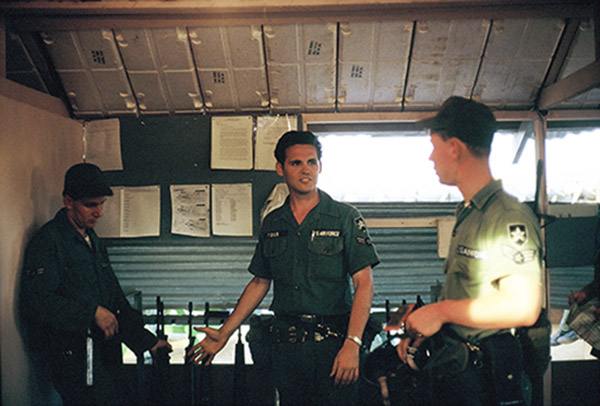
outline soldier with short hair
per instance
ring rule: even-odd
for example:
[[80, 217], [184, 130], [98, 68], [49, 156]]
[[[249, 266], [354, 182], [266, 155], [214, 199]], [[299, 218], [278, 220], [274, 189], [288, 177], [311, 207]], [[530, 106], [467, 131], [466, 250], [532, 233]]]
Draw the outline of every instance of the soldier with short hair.
[[26, 249], [24, 271], [21, 280], [21, 306], [28, 347], [33, 356], [46, 371], [65, 405], [107, 405], [132, 404], [131, 394], [125, 386], [121, 343], [124, 343], [138, 355], [149, 349], [154, 355], [159, 347], [171, 347], [167, 341], [158, 339], [145, 328], [141, 313], [131, 307], [123, 292], [111, 266], [107, 250], [93, 228], [102, 215], [102, 206], [113, 193], [103, 178], [101, 171], [95, 164], [81, 163], [71, 167], [65, 174], [62, 209], [36, 233]]
[[[269, 213], [263, 222], [258, 243], [248, 270], [254, 275], [245, 289], [233, 313], [219, 330], [207, 328], [196, 328], [208, 335], [189, 353], [198, 363], [205, 358], [209, 363], [232, 334], [261, 302], [273, 283], [274, 289], [271, 309], [275, 314], [270, 335], [273, 374], [282, 405], [351, 405], [360, 403], [357, 381], [359, 376], [359, 356], [363, 335], [369, 316], [373, 293], [372, 269], [379, 261], [362, 216], [354, 207], [336, 201], [315, 186], [321, 169], [321, 147], [317, 138], [310, 132], [289, 131], [280, 138], [275, 151], [277, 173], [284, 178], [289, 190], [289, 195], [283, 206]], [[352, 296], [351, 283], [355, 289]]]
[[497, 123], [492, 112], [485, 104], [459, 97], [452, 97], [445, 101], [436, 116], [421, 122], [430, 132], [433, 151], [430, 156], [441, 183], [458, 187], [464, 199], [456, 208], [456, 224], [453, 229], [449, 253], [444, 265], [446, 277], [439, 301], [422, 307], [409, 314], [405, 322], [405, 330], [411, 336], [403, 339], [396, 349], [403, 362], [409, 362], [418, 352], [419, 347], [428, 343], [438, 343], [425, 367], [429, 369], [431, 404], [489, 405], [508, 404], [523, 404], [526, 400], [523, 388], [527, 386], [523, 368], [522, 350], [516, 337], [511, 334], [511, 328], [534, 325], [540, 314], [543, 293], [541, 282], [543, 257], [540, 228], [537, 219], [530, 208], [504, 192], [500, 181], [493, 179], [489, 164], [489, 154]]

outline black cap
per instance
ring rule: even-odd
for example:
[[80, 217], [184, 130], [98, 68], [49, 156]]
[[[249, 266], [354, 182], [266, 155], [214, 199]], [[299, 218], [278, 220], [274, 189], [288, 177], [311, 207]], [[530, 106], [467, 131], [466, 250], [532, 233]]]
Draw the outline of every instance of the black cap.
[[102, 172], [99, 167], [93, 164], [85, 163], [74, 164], [65, 174], [63, 195], [69, 195], [72, 199], [77, 200], [88, 197], [113, 196], [112, 191], [103, 178]]
[[484, 104], [468, 99], [456, 96], [449, 98], [444, 102], [436, 116], [423, 120], [419, 122], [422, 128], [427, 128], [434, 132], [444, 131], [450, 137], [458, 138], [466, 144], [479, 147], [489, 148], [491, 144], [494, 134], [497, 129], [497, 122], [490, 108]]

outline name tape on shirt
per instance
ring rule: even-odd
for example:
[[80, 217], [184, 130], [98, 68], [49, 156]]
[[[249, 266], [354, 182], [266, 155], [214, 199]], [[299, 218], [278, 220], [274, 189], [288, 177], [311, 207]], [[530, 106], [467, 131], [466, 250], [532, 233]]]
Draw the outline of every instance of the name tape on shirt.
[[335, 238], [340, 237], [341, 233], [340, 230], [312, 230], [311, 236], [311, 240], [314, 240], [315, 237], [333, 237]]
[[484, 260], [488, 260], [488, 256], [485, 251], [479, 250], [472, 248], [467, 247], [463, 245], [458, 245], [456, 249], [456, 254], [462, 256], [474, 259]]
[[288, 232], [287, 230], [282, 230], [280, 231], [273, 231], [265, 233], [265, 237], [271, 239], [280, 238], [278, 237], [283, 237], [287, 236]]

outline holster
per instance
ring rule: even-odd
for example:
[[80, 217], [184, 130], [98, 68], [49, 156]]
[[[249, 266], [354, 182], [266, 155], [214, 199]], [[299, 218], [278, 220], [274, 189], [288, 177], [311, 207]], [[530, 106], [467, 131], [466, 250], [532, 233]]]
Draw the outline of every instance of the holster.
[[459, 374], [464, 371], [470, 365], [481, 367], [483, 360], [483, 352], [479, 346], [447, 332], [442, 331], [429, 339], [424, 348], [420, 349], [420, 354], [424, 355], [428, 353], [428, 358], [424, 361], [423, 371], [429, 375], [432, 379], [441, 379]]

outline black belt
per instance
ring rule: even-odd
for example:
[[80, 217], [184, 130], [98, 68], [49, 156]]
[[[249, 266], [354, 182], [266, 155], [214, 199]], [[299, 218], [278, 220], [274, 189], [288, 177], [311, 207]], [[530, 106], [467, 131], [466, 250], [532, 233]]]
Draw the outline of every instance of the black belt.
[[342, 322], [347, 322], [349, 319], [349, 314], [335, 315], [327, 315], [305, 314], [276, 314], [275, 318], [282, 321], [295, 324], [295, 323], [310, 324], [336, 324]]
[[283, 314], [276, 314], [274, 322], [271, 327], [271, 332], [277, 342], [301, 343], [309, 341], [319, 342], [329, 338], [343, 338], [346, 334], [339, 331], [340, 325], [344, 325], [343, 329], [346, 329], [349, 318], [349, 314], [331, 316], [327, 316], [308, 314], [299, 314], [295, 315]]

